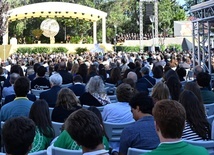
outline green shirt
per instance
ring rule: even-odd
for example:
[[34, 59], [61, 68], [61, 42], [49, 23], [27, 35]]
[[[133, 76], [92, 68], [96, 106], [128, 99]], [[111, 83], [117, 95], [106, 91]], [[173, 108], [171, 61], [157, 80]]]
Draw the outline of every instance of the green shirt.
[[208, 151], [204, 148], [199, 146], [195, 146], [182, 141], [174, 143], [162, 143], [155, 149], [150, 152], [143, 154], [146, 155], [209, 155]]
[[32, 148], [30, 152], [30, 153], [35, 152], [39, 152], [37, 151], [48, 149], [46, 148], [50, 145], [50, 141], [51, 142], [53, 138], [49, 138], [44, 136], [39, 130], [40, 129], [36, 128], [36, 134], [34, 138], [33, 145], [32, 143]]
[[[54, 141], [54, 146], [57, 147], [65, 149], [76, 150], [83, 149], [74, 141], [66, 130], [64, 130], [59, 136], [55, 142]], [[107, 139], [104, 135], [103, 138], [103, 143], [106, 150], [109, 150], [109, 144]]]

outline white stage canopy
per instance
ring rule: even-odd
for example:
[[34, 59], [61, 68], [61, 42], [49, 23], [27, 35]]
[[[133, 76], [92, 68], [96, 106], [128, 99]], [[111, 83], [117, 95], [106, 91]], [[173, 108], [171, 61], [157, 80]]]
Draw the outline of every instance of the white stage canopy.
[[[12, 21], [30, 18], [36, 18], [40, 17], [53, 18], [57, 17], [66, 18], [76, 18], [84, 20], [93, 22], [93, 33], [94, 43], [97, 43], [97, 21], [101, 19], [102, 19], [102, 43], [106, 43], [106, 21], [107, 13], [104, 12], [96, 9], [81, 5], [72, 3], [58, 2], [45, 2], [41, 3], [36, 3], [16, 8], [8, 11], [8, 15], [9, 19], [8, 21]], [[4, 37], [4, 41], [8, 42], [8, 35], [7, 33]]]

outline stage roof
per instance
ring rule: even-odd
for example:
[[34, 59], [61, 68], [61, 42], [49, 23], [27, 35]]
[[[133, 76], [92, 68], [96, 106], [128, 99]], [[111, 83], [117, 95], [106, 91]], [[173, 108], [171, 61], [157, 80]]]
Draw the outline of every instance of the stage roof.
[[60, 17], [65, 18], [75, 18], [82, 19], [88, 21], [97, 21], [101, 19], [101, 18], [105, 18], [107, 15], [108, 14], [104, 12], [96, 9], [81, 5], [72, 3], [58, 2], [45, 2], [41, 3], [36, 3], [16, 8], [8, 11], [9, 21], [20, 20], [22, 19], [33, 18], [41, 17], [50, 18]]

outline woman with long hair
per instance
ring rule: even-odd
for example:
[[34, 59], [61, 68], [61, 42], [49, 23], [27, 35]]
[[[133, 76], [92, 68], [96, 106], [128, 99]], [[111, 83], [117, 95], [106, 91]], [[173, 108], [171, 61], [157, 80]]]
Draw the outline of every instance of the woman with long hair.
[[62, 88], [59, 92], [57, 98], [56, 105], [53, 110], [51, 118], [52, 118], [52, 121], [59, 122], [63, 123], [70, 114], [75, 111], [81, 108], [80, 102], [78, 98], [76, 96], [73, 91], [68, 88]]
[[184, 129], [182, 138], [184, 139], [197, 141], [200, 140], [210, 140], [211, 138], [211, 129], [210, 125], [207, 120], [203, 105], [204, 104], [201, 104], [196, 95], [192, 92], [188, 90], [185, 90], [180, 94], [179, 101], [182, 104], [186, 111], [186, 120], [185, 129]]
[[170, 78], [166, 81], [166, 85], [168, 86], [170, 92], [170, 96], [172, 100], [174, 100], [178, 101], [181, 90], [181, 86], [182, 87], [180, 82], [178, 78], [174, 76], [170, 76], [172, 77], [168, 77]]
[[47, 102], [44, 100], [40, 100], [40, 99], [36, 101], [35, 101], [30, 109], [29, 118], [33, 120], [36, 126], [36, 135], [35, 135], [31, 151], [29, 152], [36, 152], [38, 151], [47, 149], [47, 148], [54, 137], [54, 130], [50, 119], [49, 108]]
[[117, 68], [113, 68], [110, 73], [110, 77], [106, 79], [106, 82], [112, 84], [119, 85], [121, 82], [121, 72], [119, 67], [115, 67]]
[[151, 98], [152, 97], [154, 101], [155, 104], [158, 100], [159, 101], [163, 99], [169, 99], [170, 95], [169, 89], [166, 84], [162, 82], [157, 82], [159, 83], [156, 83], [152, 90]]

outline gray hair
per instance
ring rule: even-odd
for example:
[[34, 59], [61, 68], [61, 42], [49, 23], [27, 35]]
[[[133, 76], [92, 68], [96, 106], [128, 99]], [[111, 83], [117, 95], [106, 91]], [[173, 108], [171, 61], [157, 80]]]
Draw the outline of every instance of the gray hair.
[[58, 73], [51, 75], [49, 78], [50, 83], [55, 86], [55, 85], [60, 86], [62, 85], [62, 78], [60, 74]]
[[137, 74], [135, 72], [131, 71], [127, 74], [127, 78], [130, 78], [136, 83], [138, 79], [137, 76]]
[[11, 84], [14, 84], [16, 80], [17, 79], [21, 76], [20, 75], [16, 73], [12, 73], [10, 76], [10, 80], [9, 80]]
[[105, 92], [104, 88], [104, 84], [102, 78], [99, 76], [94, 76], [93, 78], [92, 76], [87, 84], [85, 90], [86, 88], [86, 92], [92, 93], [96, 93], [101, 94]]

